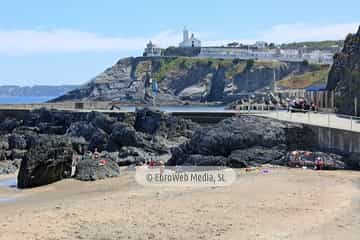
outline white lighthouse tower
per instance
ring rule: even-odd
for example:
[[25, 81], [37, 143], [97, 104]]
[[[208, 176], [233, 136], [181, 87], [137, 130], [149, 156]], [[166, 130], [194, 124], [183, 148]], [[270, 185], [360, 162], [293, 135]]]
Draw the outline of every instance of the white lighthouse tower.
[[183, 31], [183, 40], [179, 45], [179, 47], [187, 48], [192, 47], [201, 47], [201, 41], [196, 38], [195, 37], [193, 33], [190, 38], [189, 36], [189, 32], [185, 27]]
[[189, 31], [185, 28], [187, 27], [184, 27], [183, 32], [183, 42], [190, 40], [189, 39]]

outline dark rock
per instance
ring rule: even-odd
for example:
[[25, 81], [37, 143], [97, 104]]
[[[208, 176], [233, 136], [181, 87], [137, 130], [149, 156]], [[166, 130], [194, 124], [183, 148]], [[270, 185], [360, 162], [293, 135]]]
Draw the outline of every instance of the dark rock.
[[13, 131], [13, 133], [21, 135], [24, 135], [34, 133], [39, 133], [41, 132], [39, 128], [39, 127], [22, 126], [20, 126], [16, 128]]
[[142, 148], [148, 151], [152, 152], [156, 152], [160, 154], [163, 154], [168, 152], [168, 150], [165, 145], [158, 141], [158, 139], [151, 135], [147, 135], [141, 132], [137, 132], [134, 128], [123, 124], [117, 124], [114, 128], [110, 138], [115, 143], [121, 147], [127, 146], [134, 147]]
[[141, 162], [145, 162], [150, 160], [150, 158], [149, 154], [144, 151], [143, 149], [134, 147], [122, 147], [119, 152], [117, 162], [119, 166], [124, 166], [141, 163]]
[[10, 159], [12, 160], [19, 159], [23, 159], [25, 157], [27, 150], [12, 149], [11, 151], [11, 155]]
[[19, 121], [15, 119], [6, 118], [5, 120], [0, 123], [0, 132], [6, 133], [10, 133], [21, 124], [20, 121]]
[[344, 161], [345, 161], [346, 166], [351, 169], [358, 170], [360, 170], [360, 153], [352, 153], [350, 156], [346, 157]]
[[79, 121], [81, 122], [76, 122], [72, 123], [68, 129], [67, 128], [66, 134], [67, 136], [76, 137], [84, 137], [87, 141], [91, 139], [94, 134], [95, 130], [96, 132], [97, 130], [92, 124], [85, 121]]
[[92, 181], [107, 178], [113, 177], [117, 177], [120, 175], [120, 171], [119, 167], [116, 162], [109, 158], [104, 158], [100, 157], [99, 159], [93, 159], [93, 158], [89, 156], [85, 156], [82, 160], [80, 160], [77, 166], [76, 175], [76, 179], [84, 181]]
[[[227, 160], [225, 157], [221, 156], [202, 155], [196, 154], [192, 154], [188, 155], [183, 155], [181, 159], [181, 162], [177, 162], [177, 165], [205, 166], [225, 166], [227, 162]], [[168, 165], [171, 165], [169, 162]]]
[[[313, 134], [310, 130], [304, 131], [302, 125], [296, 125], [261, 117], [251, 116], [242, 116], [238, 118], [227, 119], [214, 126], [197, 129], [189, 141], [172, 150], [172, 157], [169, 161], [169, 165], [180, 165], [189, 160], [183, 156], [192, 155], [202, 155], [205, 162], [208, 156], [220, 156], [228, 159], [228, 165], [237, 166], [242, 166], [254, 164], [269, 163], [271, 159], [275, 161], [285, 154], [285, 151], [297, 145], [310, 145], [314, 143], [311, 141]], [[299, 137], [297, 134], [303, 131], [304, 136]]]
[[36, 145], [27, 152], [22, 162], [18, 176], [18, 188], [30, 188], [49, 184], [70, 176], [71, 172], [72, 159], [73, 153], [71, 142], [70, 140], [64, 137], [42, 135]]
[[166, 119], [165, 114], [160, 111], [156, 110], [153, 110], [146, 108], [139, 110], [136, 111], [136, 119], [134, 128], [138, 131], [149, 134], [153, 134], [154, 135], [160, 132], [160, 126], [165, 120]]
[[72, 144], [72, 148], [78, 153], [76, 154], [81, 154], [81, 155], [85, 154], [85, 153], [88, 149], [88, 142], [84, 139], [86, 138], [80, 137], [70, 137], [70, 140]]
[[248, 149], [238, 150], [233, 151], [229, 157], [228, 158], [228, 166], [236, 168], [241, 168], [251, 166], [257, 166], [265, 164], [269, 164], [273, 162], [275, 162], [282, 158], [283, 158], [287, 151], [283, 149], [279, 149], [275, 147], [274, 148], [270, 148], [258, 147], [256, 146]]
[[[342, 52], [335, 54], [334, 58], [334, 62], [332, 66], [329, 74], [327, 86], [328, 90], [332, 90], [335, 91], [335, 103], [337, 111], [344, 114], [349, 114], [354, 115], [355, 111], [354, 106], [354, 98], [356, 97], [360, 99], [360, 54], [360, 31], [355, 34], [349, 34], [346, 38]], [[360, 104], [358, 104], [357, 112], [360, 112]]]
[[8, 138], [9, 145], [9, 149], [26, 149], [27, 146], [25, 138], [23, 135], [13, 134], [11, 134]]
[[181, 136], [190, 137], [195, 129], [199, 127], [198, 124], [191, 121], [180, 118], [175, 117], [155, 109], [143, 108], [145, 109], [137, 110], [136, 115], [136, 119], [134, 127], [136, 130], [142, 132], [146, 134], [157, 135], [167, 138], [172, 139]]
[[87, 120], [93, 124], [91, 125], [102, 130], [108, 134], [111, 134], [113, 126], [115, 122], [115, 119], [112, 118], [107, 115], [103, 114], [99, 112], [92, 112], [88, 114], [87, 119]]

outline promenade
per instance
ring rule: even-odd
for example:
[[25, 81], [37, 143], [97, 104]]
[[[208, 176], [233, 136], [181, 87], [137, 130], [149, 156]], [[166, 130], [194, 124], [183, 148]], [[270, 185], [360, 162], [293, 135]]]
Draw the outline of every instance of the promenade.
[[251, 112], [250, 114], [258, 115], [262, 116], [290, 122], [307, 124], [316, 126], [327, 127], [337, 129], [352, 131], [356, 132], [360, 132], [360, 117], [351, 117], [353, 116], [340, 115], [332, 113], [315, 113], [311, 112], [307, 113], [292, 113], [285, 111], [269, 111], [267, 112], [257, 112], [259, 113]]

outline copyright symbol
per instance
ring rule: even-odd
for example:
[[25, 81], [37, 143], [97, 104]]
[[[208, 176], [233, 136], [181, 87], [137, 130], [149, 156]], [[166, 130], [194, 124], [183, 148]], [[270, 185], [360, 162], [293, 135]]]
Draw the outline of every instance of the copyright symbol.
[[152, 174], [146, 174], [146, 179], [148, 182], [152, 182], [153, 177]]

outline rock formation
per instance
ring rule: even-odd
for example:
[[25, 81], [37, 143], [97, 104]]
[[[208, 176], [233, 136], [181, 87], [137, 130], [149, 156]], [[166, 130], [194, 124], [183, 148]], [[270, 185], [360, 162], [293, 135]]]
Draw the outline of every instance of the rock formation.
[[82, 180], [85, 181], [93, 181], [106, 178], [112, 177], [116, 177], [120, 175], [120, 170], [118, 165], [116, 162], [109, 158], [105, 158], [101, 157], [97, 160], [94, 160], [92, 157], [86, 156], [84, 158], [80, 160], [77, 166], [76, 175], [76, 179]]
[[[360, 100], [360, 27], [356, 34], [349, 34], [346, 39], [343, 50], [339, 53], [335, 55], [334, 59], [334, 63], [330, 72], [328, 82], [327, 88], [332, 91], [335, 91], [335, 104], [337, 109], [340, 113], [349, 114], [355, 114], [354, 101], [355, 96]], [[357, 112], [360, 113], [360, 102], [359, 100]]]
[[[200, 128], [194, 133], [190, 140], [183, 144], [172, 149], [172, 156], [167, 165], [218, 165], [239, 168], [243, 167], [256, 166], [264, 164], [289, 165], [288, 153], [297, 149], [316, 150], [314, 135], [310, 129], [302, 125], [286, 123], [267, 118], [252, 116], [242, 116], [238, 118], [227, 119], [214, 126], [207, 128]], [[312, 158], [315, 162], [315, 156], [320, 157], [329, 162], [334, 162], [334, 169], [341, 169], [345, 168], [345, 164], [341, 161], [342, 157], [333, 154], [315, 153]]]
[[[167, 160], [170, 153], [170, 147], [179, 145], [189, 138], [198, 125], [188, 120], [180, 119], [156, 110], [146, 109], [139, 110], [135, 113], [122, 114], [124, 113], [108, 115], [97, 112], [81, 113], [62, 111], [52, 111], [41, 109], [24, 114], [18, 119], [6, 119], [0, 122], [0, 174], [14, 173], [20, 167], [18, 178], [19, 188], [26, 188], [40, 186], [54, 182], [70, 176], [74, 156], [80, 156], [79, 168], [76, 177], [81, 180], [94, 180], [118, 175], [118, 167], [152, 160]], [[102, 165], [96, 160], [91, 162], [86, 156], [88, 150], [92, 151], [96, 150], [101, 152], [100, 158], [109, 164]]]
[[70, 177], [73, 152], [71, 142], [66, 138], [54, 136], [37, 136], [40, 138], [37, 142], [25, 155], [24, 159], [22, 160], [20, 170], [18, 176], [18, 188], [29, 188], [44, 185], [55, 182], [67, 177]]
[[214, 102], [219, 102], [228, 103], [237, 100], [244, 93], [259, 91], [269, 91], [273, 86], [274, 78], [278, 81], [286, 79], [306, 73], [314, 71], [314, 64], [301, 63], [269, 62], [246, 60], [203, 59], [180, 57], [162, 57], [150, 58], [140, 57], [138, 58], [127, 58], [121, 60], [85, 85], [58, 98], [52, 101], [83, 100], [92, 100], [117, 101], [124, 104], [141, 104], [152, 103], [150, 79], [157, 80], [159, 87], [159, 92], [156, 98], [156, 104], [183, 104], [186, 102], [205, 102], [209, 103]]

